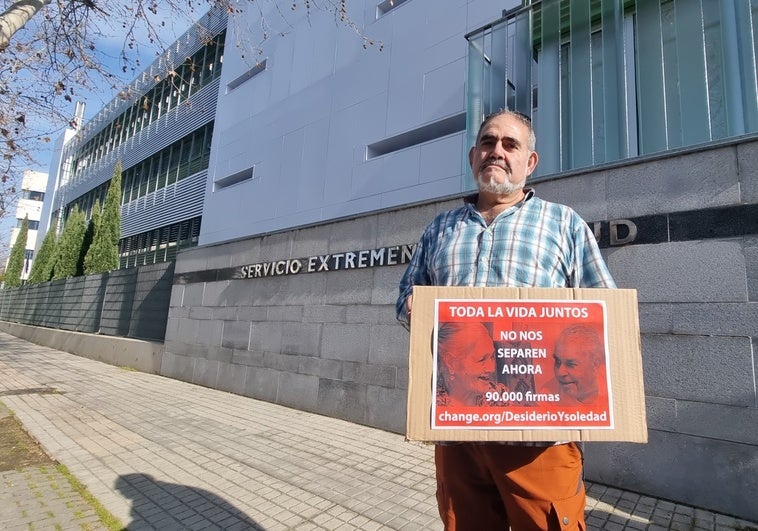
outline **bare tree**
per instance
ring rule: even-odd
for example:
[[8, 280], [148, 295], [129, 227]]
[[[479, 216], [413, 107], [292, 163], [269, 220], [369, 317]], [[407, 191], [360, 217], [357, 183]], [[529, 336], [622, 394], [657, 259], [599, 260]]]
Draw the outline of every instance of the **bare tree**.
[[[76, 129], [80, 126], [75, 117], [76, 101], [88, 92], [108, 90], [114, 95], [179, 36], [171, 28], [188, 28], [210, 8], [227, 11], [231, 24], [243, 23], [246, 11], [257, 10], [255, 42], [234, 43], [243, 49], [242, 54], [254, 61], [265, 39], [289, 32], [292, 14], [309, 16], [316, 11], [331, 13], [336, 22], [353, 30], [365, 47], [375, 44], [348, 15], [347, 0], [174, 0], [20, 0], [3, 2], [0, 18], [0, 138], [2, 149], [0, 164], [0, 218], [6, 215], [16, 193], [17, 183], [23, 170], [35, 165], [37, 155], [67, 127]], [[120, 36], [120, 50], [110, 51], [101, 44], [112, 40], [114, 35]], [[137, 97], [121, 91], [122, 98]], [[176, 75], [168, 69], [165, 76]]]

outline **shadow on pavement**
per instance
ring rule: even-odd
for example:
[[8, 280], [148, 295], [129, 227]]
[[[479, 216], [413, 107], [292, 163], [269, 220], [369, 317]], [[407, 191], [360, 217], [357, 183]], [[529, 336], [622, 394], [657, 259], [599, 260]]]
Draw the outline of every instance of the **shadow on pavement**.
[[136, 531], [142, 529], [177, 530], [208, 529], [241, 530], [253, 530], [264, 531], [264, 528], [224, 499], [204, 489], [159, 481], [147, 474], [134, 473], [119, 476], [115, 486], [125, 497], [132, 500], [132, 506], [130, 514], [131, 520], [126, 527], [129, 531]]

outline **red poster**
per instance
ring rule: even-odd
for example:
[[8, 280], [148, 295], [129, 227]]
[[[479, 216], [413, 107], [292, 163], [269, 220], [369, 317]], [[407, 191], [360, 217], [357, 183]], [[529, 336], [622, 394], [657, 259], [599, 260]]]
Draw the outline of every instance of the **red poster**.
[[432, 429], [610, 429], [614, 427], [611, 392], [605, 301], [565, 300], [460, 300], [438, 299], [435, 303], [434, 355], [432, 421]]

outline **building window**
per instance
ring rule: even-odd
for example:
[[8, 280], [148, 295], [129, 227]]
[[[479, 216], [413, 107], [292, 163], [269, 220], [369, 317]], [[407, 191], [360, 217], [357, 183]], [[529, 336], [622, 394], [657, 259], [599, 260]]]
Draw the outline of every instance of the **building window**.
[[135, 200], [147, 194], [164, 188], [208, 168], [214, 121], [207, 124], [141, 162], [125, 170], [122, 175], [122, 205]]
[[385, 0], [377, 5], [377, 18], [387, 13], [403, 4], [409, 0]]
[[[28, 230], [38, 230], [39, 225], [39, 221], [37, 220], [28, 220]], [[21, 228], [22, 225], [25, 219], [17, 218], [17, 228]]]
[[255, 66], [233, 80], [227, 84], [228, 91], [234, 90], [239, 86], [250, 79], [251, 79], [265, 70], [267, 66], [267, 59], [263, 59], [262, 61], [258, 62]]
[[[135, 165], [122, 171], [121, 204], [125, 204], [170, 185], [178, 181], [204, 170], [208, 167], [214, 122], [212, 121], [199, 129]], [[95, 201], [99, 199], [101, 207], [104, 203], [110, 180], [68, 203], [65, 208], [64, 219], [68, 219], [71, 209], [77, 206], [84, 212], [86, 219], [90, 218]]]
[[129, 138], [178, 106], [202, 88], [220, 76], [222, 68], [226, 29], [190, 57], [186, 58], [184, 62], [176, 66], [173, 74], [160, 81], [150, 90], [136, 99], [132, 105], [78, 149], [78, 154], [74, 159], [71, 166], [74, 177], [95, 162], [99, 160]]
[[484, 115], [505, 107], [530, 115], [535, 126], [540, 156], [539, 175], [546, 175], [758, 132], [758, 71], [754, 44], [758, 39], [758, 2], [694, 2], [642, 0], [571, 2], [564, 0], [545, 0], [507, 12], [502, 19], [468, 35], [470, 64], [467, 87], [468, 140], [470, 144]]
[[89, 220], [92, 216], [92, 211], [96, 201], [99, 201], [100, 207], [102, 209], [110, 182], [110, 180], [82, 195], [66, 205], [64, 209], [64, 225], [74, 207], [78, 207], [85, 215], [85, 219]]
[[25, 249], [25, 255], [23, 269], [22, 275], [23, 274], [25, 281], [28, 277], [28, 274], [30, 270], [34, 255], [34, 250]]
[[34, 201], [44, 201], [44, 192], [29, 190], [24, 190], [22, 198]]
[[368, 145], [366, 151], [366, 158], [367, 160], [405, 149], [438, 139], [451, 134], [458, 133], [465, 130], [466, 120], [464, 113], [460, 113], [452, 116], [447, 117], [405, 132], [381, 140]]
[[200, 230], [201, 216], [120, 239], [119, 243], [120, 267], [126, 268], [170, 261], [174, 259], [179, 249], [197, 246]]

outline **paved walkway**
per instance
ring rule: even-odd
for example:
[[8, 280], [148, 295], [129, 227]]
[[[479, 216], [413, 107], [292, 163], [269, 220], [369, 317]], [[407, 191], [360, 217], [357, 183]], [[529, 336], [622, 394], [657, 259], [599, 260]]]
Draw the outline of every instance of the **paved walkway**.
[[[16, 414], [27, 430], [130, 530], [215, 529], [294, 530], [440, 530], [435, 502], [431, 446], [407, 442], [399, 435], [153, 375], [127, 370], [39, 346], [0, 332], [0, 399]], [[756, 524], [592, 483], [589, 487], [588, 527], [593, 530], [699, 530], [758, 529]], [[0, 511], [1, 529], [98, 529], [89, 519], [87, 524], [63, 513], [76, 511], [58, 502], [51, 506]], [[46, 490], [34, 495], [25, 482], [3, 475], [3, 508], [9, 493], [19, 499], [30, 496], [44, 500], [55, 495]], [[56, 519], [69, 523], [55, 525]]]

